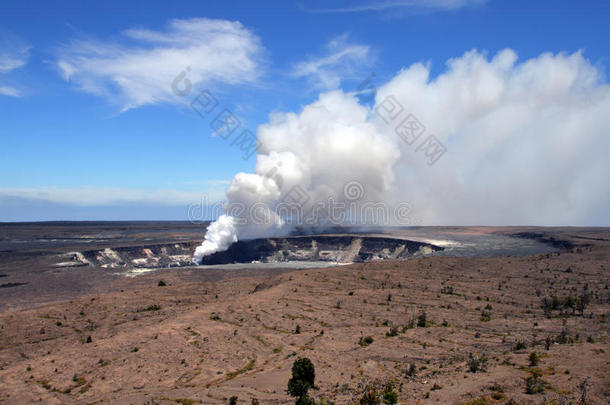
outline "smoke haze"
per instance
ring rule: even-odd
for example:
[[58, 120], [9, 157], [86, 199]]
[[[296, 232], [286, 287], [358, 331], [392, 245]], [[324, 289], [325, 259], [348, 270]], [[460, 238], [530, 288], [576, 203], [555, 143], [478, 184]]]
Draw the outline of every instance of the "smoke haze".
[[[431, 79], [429, 66], [418, 63], [402, 70], [377, 90], [373, 107], [359, 103], [357, 95], [335, 90], [321, 94], [318, 99], [298, 113], [272, 113], [269, 122], [258, 128], [259, 149], [254, 173], [237, 173], [227, 191], [228, 206], [248, 207], [237, 213], [229, 212], [208, 228], [205, 240], [193, 258], [198, 263], [204, 255], [226, 249], [237, 239], [289, 234], [296, 226], [282, 215], [283, 205], [296, 189], [305, 197], [299, 203], [306, 213], [330, 200], [348, 208], [347, 218], [358, 218], [354, 208], [379, 203], [392, 209], [408, 203], [410, 219], [418, 218], [423, 225], [588, 225], [610, 222], [610, 192], [609, 171], [610, 92], [602, 73], [578, 52], [573, 54], [545, 54], [519, 63], [515, 51], [506, 49], [490, 58], [484, 53], [471, 51], [447, 62], [446, 71]], [[379, 226], [397, 224], [396, 217], [389, 214]], [[326, 224], [317, 217], [312, 226]]]

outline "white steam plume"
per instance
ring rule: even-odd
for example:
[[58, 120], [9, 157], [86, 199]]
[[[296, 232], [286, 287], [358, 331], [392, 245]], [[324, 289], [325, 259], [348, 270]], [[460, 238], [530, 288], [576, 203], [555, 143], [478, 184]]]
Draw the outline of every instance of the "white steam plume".
[[195, 249], [194, 257], [199, 258], [206, 256], [217, 251], [222, 251], [227, 249], [233, 243], [237, 241], [237, 233], [234, 225], [234, 221], [232, 217], [225, 215], [221, 215], [217, 220], [209, 226], [204, 240], [202, 244]]
[[[471, 51], [458, 58], [449, 60], [445, 72], [431, 80], [429, 67], [418, 63], [404, 69], [378, 89], [373, 108], [359, 104], [356, 97], [338, 90], [325, 93], [299, 113], [273, 113], [269, 123], [259, 127], [258, 136], [261, 145], [254, 174], [238, 173], [227, 191], [229, 206], [245, 207], [246, 211], [228, 212], [235, 222], [219, 221], [208, 227], [204, 249], [198, 249], [193, 260], [198, 262], [207, 254], [226, 249], [231, 240], [285, 234], [295, 229], [281, 214], [282, 205], [296, 185], [307, 196], [306, 211], [331, 198], [335, 201], [353, 203], [344, 189], [346, 184], [358, 184], [364, 193], [359, 203], [379, 202], [390, 206], [409, 201], [413, 213], [427, 225], [597, 225], [610, 223], [610, 161], [607, 157], [610, 144], [610, 90], [601, 72], [578, 52], [571, 54], [544, 54], [517, 64], [516, 53], [508, 48], [489, 59], [483, 53]], [[410, 112], [426, 127], [426, 132], [409, 145], [395, 130]], [[432, 133], [446, 148], [446, 152], [433, 166], [419, 145]], [[395, 100], [403, 111], [393, 120], [387, 101]], [[220, 238], [215, 234], [232, 235]]]

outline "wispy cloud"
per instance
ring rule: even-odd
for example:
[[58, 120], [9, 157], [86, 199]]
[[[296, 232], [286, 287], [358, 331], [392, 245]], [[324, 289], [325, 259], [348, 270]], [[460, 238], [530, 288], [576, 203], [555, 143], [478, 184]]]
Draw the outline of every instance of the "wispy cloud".
[[23, 66], [27, 63], [29, 56], [29, 47], [21, 49], [11, 49], [0, 51], [0, 73], [7, 73], [13, 70]]
[[[19, 38], [13, 36], [9, 37], [8, 36], [0, 38], [0, 74], [7, 74], [26, 65], [29, 59], [31, 47], [23, 43]], [[23, 93], [14, 87], [0, 84], [0, 95], [15, 97], [20, 97]]]
[[343, 79], [351, 78], [357, 74], [365, 66], [370, 66], [374, 59], [370, 46], [365, 45], [348, 43], [348, 35], [344, 34], [330, 41], [326, 46], [324, 55], [315, 57], [311, 57], [306, 60], [296, 63], [293, 68], [292, 73], [293, 77], [304, 77], [312, 81], [317, 88], [324, 90], [333, 89], [339, 87]]
[[155, 190], [112, 188], [96, 188], [92, 187], [74, 188], [44, 187], [37, 188], [0, 188], [0, 198], [13, 197], [80, 206], [103, 206], [130, 203], [166, 205], [186, 205], [199, 202], [204, 198], [206, 202], [213, 203], [224, 199], [224, 190], [219, 187], [212, 187], [205, 192], [175, 190]]
[[0, 95], [15, 97], [20, 97], [22, 93], [18, 90], [12, 87], [8, 86], [0, 86]]
[[76, 40], [60, 49], [57, 58], [57, 66], [64, 79], [76, 84], [83, 91], [108, 98], [113, 103], [118, 104], [125, 110], [148, 104], [178, 101], [171, 88], [172, 80], [180, 73], [186, 71], [188, 80], [194, 85], [208, 86], [221, 83], [232, 85], [256, 82], [262, 72], [264, 64], [264, 50], [258, 37], [238, 22], [202, 18], [171, 20], [166, 30], [158, 31], [140, 28], [125, 30], [119, 41]]
[[393, 10], [399, 9], [403, 10], [432, 11], [445, 11], [458, 9], [476, 5], [484, 4], [487, 0], [380, 0], [376, 1], [352, 2], [345, 5], [329, 6], [330, 2], [326, 2], [324, 7], [316, 8], [311, 8], [305, 7], [305, 10], [310, 12], [331, 13], [345, 13], [368, 12], [375, 12]]

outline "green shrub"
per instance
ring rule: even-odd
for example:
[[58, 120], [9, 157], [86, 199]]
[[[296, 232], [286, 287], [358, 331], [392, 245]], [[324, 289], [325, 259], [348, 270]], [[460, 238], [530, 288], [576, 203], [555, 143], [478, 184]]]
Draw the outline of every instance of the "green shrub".
[[530, 376], [526, 378], [526, 394], [532, 395], [544, 392], [544, 385], [543, 381], [539, 378], [534, 376]]
[[542, 370], [538, 368], [534, 368], [530, 370], [531, 375], [527, 377], [525, 381], [526, 383], [526, 388], [525, 393], [531, 395], [536, 394], [544, 392], [546, 386], [546, 382], [541, 379], [542, 374]]
[[388, 332], [386, 332], [386, 337], [393, 337], [398, 335], [398, 328], [394, 326], [393, 327], [392, 326]]
[[425, 311], [424, 311], [418, 316], [417, 321], [417, 326], [420, 327], [426, 327], [427, 325], [427, 319]]
[[483, 322], [487, 322], [491, 320], [491, 312], [485, 310], [481, 312], [481, 315], [480, 320]]
[[531, 352], [528, 358], [530, 367], [534, 367], [538, 365], [539, 361], [539, 357], [536, 352]]
[[362, 337], [360, 338], [358, 343], [361, 347], [365, 347], [373, 343], [374, 339], [370, 336], [367, 336], [363, 338]]
[[392, 384], [387, 384], [382, 395], [384, 404], [392, 405], [397, 403], [398, 399], [398, 396]]
[[360, 405], [379, 405], [380, 403], [379, 395], [374, 387], [366, 387], [363, 395], [359, 401]]
[[480, 371], [481, 372], [486, 371], [486, 369], [488, 358], [484, 355], [478, 356], [471, 353], [467, 362], [468, 367], [470, 372], [475, 373]]

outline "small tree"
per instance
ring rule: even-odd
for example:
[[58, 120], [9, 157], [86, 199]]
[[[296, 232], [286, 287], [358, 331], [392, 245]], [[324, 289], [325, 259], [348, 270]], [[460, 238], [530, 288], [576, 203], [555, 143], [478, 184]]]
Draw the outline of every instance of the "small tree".
[[531, 352], [528, 358], [530, 367], [534, 367], [538, 365], [539, 359], [539, 357], [536, 352]]
[[238, 397], [236, 396], [232, 396], [229, 400], [229, 405], [236, 405], [237, 403]]
[[287, 391], [289, 395], [297, 398], [296, 404], [307, 404], [311, 402], [306, 394], [310, 388], [315, 388], [314, 382], [315, 380], [315, 369], [311, 361], [307, 358], [299, 358], [293, 363], [292, 370], [292, 377], [288, 380]]

